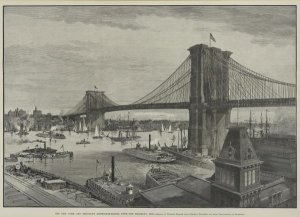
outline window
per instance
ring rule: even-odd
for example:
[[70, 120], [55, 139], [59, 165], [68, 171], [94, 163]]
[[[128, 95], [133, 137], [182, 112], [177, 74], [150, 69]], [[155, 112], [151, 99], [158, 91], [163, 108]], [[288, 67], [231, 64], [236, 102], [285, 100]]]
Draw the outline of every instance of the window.
[[248, 173], [248, 185], [251, 185], [252, 180], [251, 177], [251, 172], [253, 172], [249, 170]]
[[255, 184], [255, 170], [253, 170], [252, 173], [252, 184]]
[[247, 186], [248, 182], [247, 176], [247, 172], [246, 170], [244, 174], [245, 178], [244, 176], [245, 180], [245, 186]]
[[234, 186], [234, 172], [230, 172], [230, 185], [233, 186]]
[[228, 184], [229, 186], [230, 182], [230, 177], [231, 179], [230, 175], [231, 175], [229, 170], [226, 170], [226, 177], [227, 175], [226, 184]]
[[274, 207], [278, 206], [281, 202], [282, 198], [282, 192], [278, 192], [276, 193], [271, 196], [270, 195], [269, 201], [269, 205], [270, 207]]
[[222, 168], [220, 171], [220, 182], [223, 183], [224, 183], [225, 176], [224, 171]]

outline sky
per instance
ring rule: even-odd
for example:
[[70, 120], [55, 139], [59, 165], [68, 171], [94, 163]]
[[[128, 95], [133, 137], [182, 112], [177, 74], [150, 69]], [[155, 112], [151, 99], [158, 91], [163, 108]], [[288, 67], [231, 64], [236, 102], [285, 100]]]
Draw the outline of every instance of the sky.
[[[209, 44], [209, 33], [213, 34], [217, 42], [211, 45], [219, 48], [233, 52], [231, 57], [243, 65], [266, 76], [286, 82], [295, 83], [296, 68], [295, 58], [296, 34], [296, 8], [292, 6], [57, 6], [23, 7], [4, 7], [4, 65], [5, 111], [19, 107], [31, 112], [35, 106], [46, 112], [57, 114], [68, 111], [84, 96], [86, 90], [93, 90], [95, 85], [100, 90], [105, 91], [106, 95], [119, 104], [126, 104], [131, 103], [142, 97], [159, 85], [171, 74], [189, 54], [187, 49], [196, 44]], [[145, 117], [150, 114], [156, 117], [175, 117], [181, 113], [174, 114], [167, 111], [142, 111], [135, 116]]]

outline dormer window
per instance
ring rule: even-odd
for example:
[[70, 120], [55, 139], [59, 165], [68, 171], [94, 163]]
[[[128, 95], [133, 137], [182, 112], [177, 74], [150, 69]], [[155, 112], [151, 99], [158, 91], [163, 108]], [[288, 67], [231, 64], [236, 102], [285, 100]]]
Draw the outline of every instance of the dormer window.
[[251, 159], [252, 157], [252, 151], [249, 147], [247, 153], [247, 159]]
[[236, 159], [235, 158], [234, 154], [235, 156], [235, 149], [231, 144], [231, 140], [228, 148], [228, 158], [232, 160]]

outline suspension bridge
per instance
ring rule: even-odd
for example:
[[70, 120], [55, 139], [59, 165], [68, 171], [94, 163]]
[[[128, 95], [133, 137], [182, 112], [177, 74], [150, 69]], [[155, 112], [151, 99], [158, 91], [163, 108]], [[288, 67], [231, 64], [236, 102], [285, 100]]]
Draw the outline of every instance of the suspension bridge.
[[189, 109], [189, 122], [188, 147], [195, 152], [199, 152], [205, 155], [214, 155], [220, 149], [226, 135], [226, 130], [230, 121], [230, 112], [232, 108], [241, 107], [266, 107], [295, 106], [296, 102], [296, 85], [267, 77], [248, 68], [242, 65], [230, 57], [232, 52], [226, 51], [213, 47], [202, 44], [189, 47], [190, 54], [166, 80], [147, 95], [132, 103], [127, 105], [120, 105], [114, 102], [107, 97], [104, 92], [94, 91], [87, 91], [82, 99], [78, 104], [65, 115], [65, 117], [75, 118], [84, 114], [91, 123], [93, 129], [97, 124], [104, 126], [105, 123], [104, 114], [108, 112], [124, 110], [145, 109]]

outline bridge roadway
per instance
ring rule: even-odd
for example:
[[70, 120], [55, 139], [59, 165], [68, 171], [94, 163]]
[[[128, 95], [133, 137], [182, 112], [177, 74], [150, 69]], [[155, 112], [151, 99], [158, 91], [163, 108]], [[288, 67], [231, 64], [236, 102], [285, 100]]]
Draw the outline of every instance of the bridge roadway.
[[21, 192], [23, 193], [37, 203], [38, 205], [48, 207], [72, 207], [73, 205], [49, 193], [32, 184], [22, 180], [18, 178], [7, 173], [5, 173], [4, 177], [5, 181]]
[[[296, 98], [277, 98], [275, 99], [247, 99], [224, 101], [212, 101], [209, 103], [204, 103], [202, 108], [217, 109], [222, 109], [248, 107], [267, 107], [290, 106], [296, 106]], [[168, 103], [138, 104], [120, 105], [95, 109], [93, 109], [90, 111], [109, 112], [127, 110], [134, 110], [157, 109], [190, 109], [190, 102], [182, 102], [180, 103]], [[83, 112], [82, 113], [78, 113], [70, 115], [64, 115], [67, 116], [78, 116], [87, 113]]]

